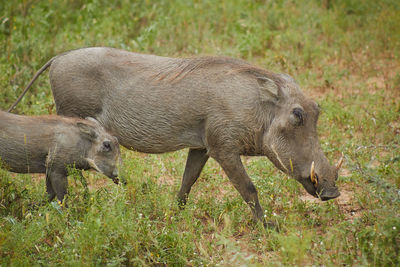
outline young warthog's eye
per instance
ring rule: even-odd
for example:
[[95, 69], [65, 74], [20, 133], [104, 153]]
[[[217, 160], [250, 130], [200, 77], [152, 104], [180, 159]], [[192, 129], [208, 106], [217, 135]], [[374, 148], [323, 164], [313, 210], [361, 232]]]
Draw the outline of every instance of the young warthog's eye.
[[303, 109], [297, 107], [293, 109], [292, 112], [291, 120], [292, 124], [297, 126], [299, 125], [303, 125], [304, 123], [304, 113]]
[[104, 141], [102, 145], [102, 151], [104, 152], [108, 152], [112, 150], [111, 143], [110, 141]]

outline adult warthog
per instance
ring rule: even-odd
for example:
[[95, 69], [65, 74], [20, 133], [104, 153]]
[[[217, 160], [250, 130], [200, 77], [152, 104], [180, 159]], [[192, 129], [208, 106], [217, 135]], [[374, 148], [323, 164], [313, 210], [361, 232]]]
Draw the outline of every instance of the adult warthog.
[[184, 204], [192, 187], [209, 157], [213, 158], [220, 164], [234, 186], [248, 204], [256, 218], [265, 222], [256, 189], [241, 162], [240, 155], [267, 156], [277, 168], [299, 181], [310, 195], [326, 200], [338, 197], [340, 193], [335, 185], [341, 160], [337, 166], [331, 166], [320, 147], [317, 135], [318, 105], [312, 100], [306, 97], [292, 78], [285, 74], [278, 74], [252, 66], [244, 61], [221, 57], [185, 58], [181, 59], [139, 54], [111, 48], [96, 47], [74, 50], [52, 58], [39, 70], [21, 96], [25, 93], [37, 77], [50, 66], [50, 80], [58, 114], [83, 118], [89, 116], [96, 118], [104, 127], [118, 138], [119, 143], [128, 148], [147, 153], [161, 153], [189, 147], [189, 152], [181, 186], [178, 196], [179, 201]]

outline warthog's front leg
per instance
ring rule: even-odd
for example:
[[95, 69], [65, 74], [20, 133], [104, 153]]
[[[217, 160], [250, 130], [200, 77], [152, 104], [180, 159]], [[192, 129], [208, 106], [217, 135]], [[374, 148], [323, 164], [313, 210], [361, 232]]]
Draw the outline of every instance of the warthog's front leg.
[[56, 194], [53, 189], [50, 179], [48, 174], [46, 172], [46, 190], [48, 194], [48, 198], [49, 202], [53, 200], [56, 195]]
[[264, 216], [263, 211], [260, 205], [256, 188], [247, 174], [241, 161], [240, 155], [236, 155], [218, 154], [218, 156], [214, 157], [215, 159], [221, 166], [227, 175], [229, 179], [245, 201], [250, 207], [253, 214], [256, 219], [263, 222], [264, 226], [269, 226], [266, 222]]
[[178, 194], [178, 201], [181, 207], [186, 204], [187, 198], [192, 186], [198, 178], [203, 168], [209, 157], [206, 150], [200, 149], [190, 149], [189, 151], [187, 160], [180, 190]]
[[[67, 187], [68, 183], [66, 174], [62, 171], [57, 171], [51, 170], [46, 173], [46, 181], [49, 180], [51, 187], [57, 198], [60, 202], [63, 202], [64, 197], [67, 192]], [[48, 191], [49, 193], [49, 188]]]

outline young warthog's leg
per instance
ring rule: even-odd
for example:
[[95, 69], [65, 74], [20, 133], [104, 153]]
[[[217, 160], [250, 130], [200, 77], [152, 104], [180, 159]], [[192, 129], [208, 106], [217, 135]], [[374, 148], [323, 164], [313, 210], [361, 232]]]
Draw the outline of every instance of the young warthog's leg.
[[187, 198], [192, 186], [198, 178], [203, 168], [209, 157], [206, 150], [200, 149], [190, 149], [189, 151], [187, 160], [180, 190], [178, 194], [178, 201], [181, 207], [186, 204]]
[[227, 175], [229, 179], [245, 201], [250, 207], [253, 214], [255, 218], [263, 222], [264, 226], [269, 226], [266, 222], [264, 218], [264, 214], [259, 202], [257, 191], [254, 185], [249, 177], [246, 172], [240, 158], [240, 155], [219, 155], [214, 158], [221, 166]]
[[56, 195], [56, 194], [53, 189], [50, 179], [48, 174], [46, 172], [46, 190], [48, 194], [48, 198], [49, 202], [53, 200]]
[[46, 175], [50, 181], [52, 188], [56, 195], [58, 200], [61, 202], [63, 202], [64, 197], [67, 192], [67, 185], [68, 183], [66, 174], [62, 172], [53, 171], [49, 171]]

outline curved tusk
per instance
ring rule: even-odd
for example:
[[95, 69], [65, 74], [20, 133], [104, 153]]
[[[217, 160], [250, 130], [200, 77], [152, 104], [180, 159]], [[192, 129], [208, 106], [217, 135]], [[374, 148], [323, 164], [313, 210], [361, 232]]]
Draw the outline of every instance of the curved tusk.
[[336, 169], [338, 172], [341, 167], [344, 160], [344, 155], [342, 152], [342, 155], [337, 164], [336, 165]]
[[271, 144], [271, 149], [276, 156], [276, 157], [280, 164], [283, 169], [286, 170], [286, 173], [289, 173], [288, 169], [286, 168], [279, 156], [275, 150], [274, 146], [272, 145]]
[[315, 176], [315, 167], [314, 160], [311, 165], [310, 176], [311, 181], [316, 184], [318, 183], [318, 182]]
[[102, 172], [98, 167], [93, 159], [87, 158], [84, 159], [88, 162], [88, 163], [91, 168], [99, 172], [99, 173], [103, 173]]

